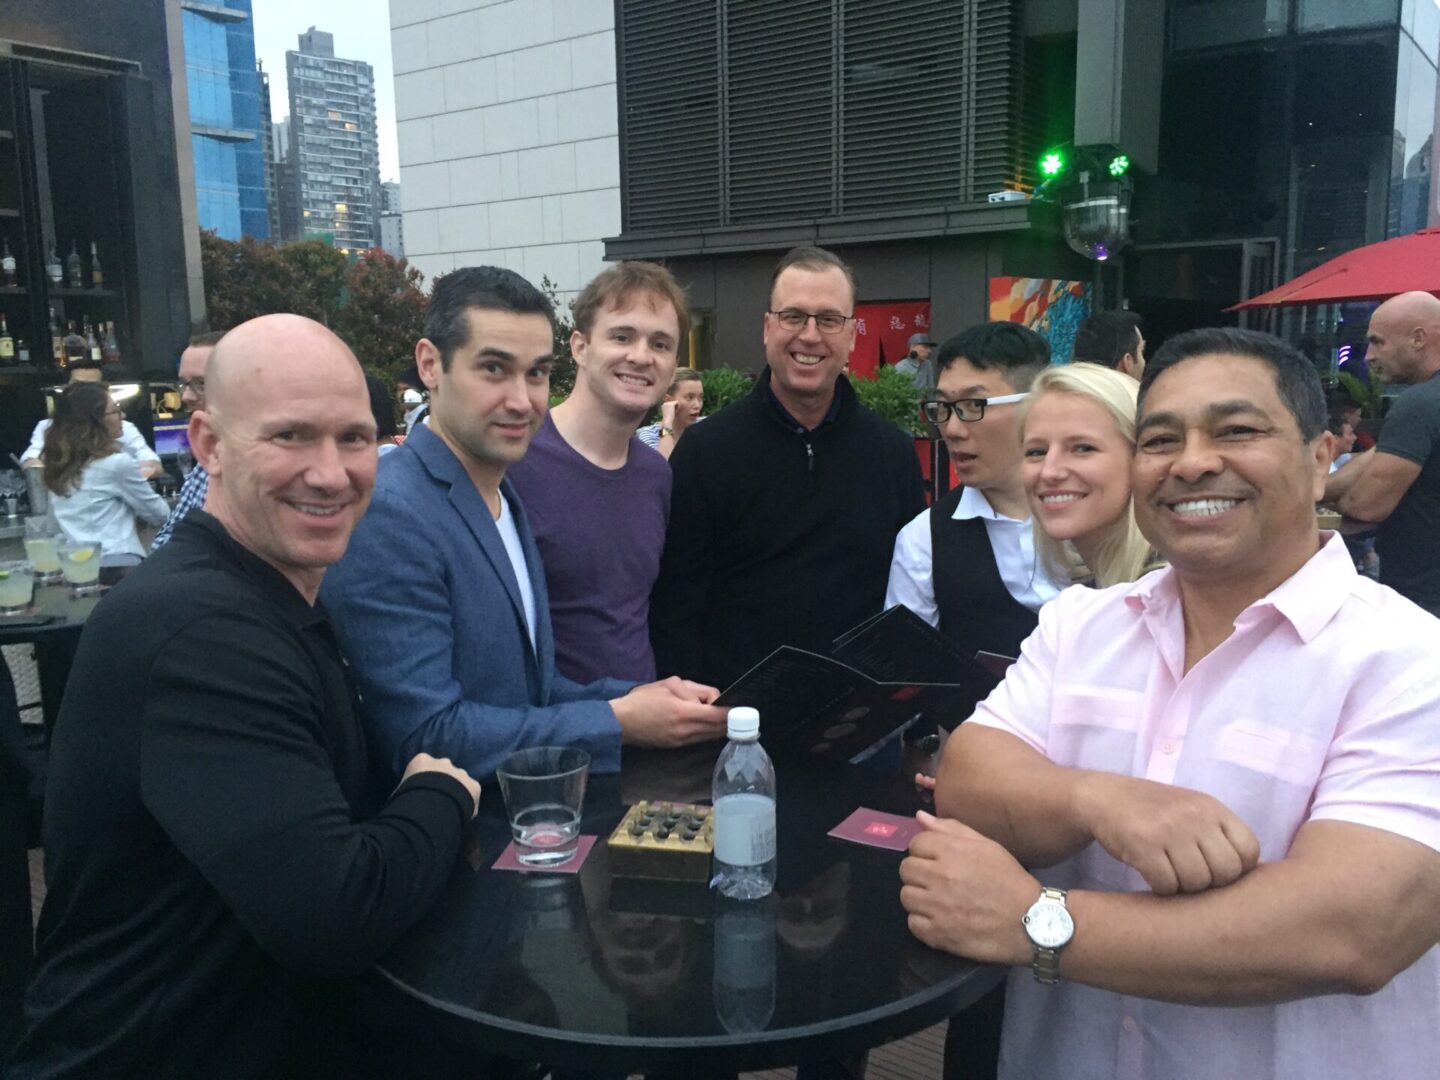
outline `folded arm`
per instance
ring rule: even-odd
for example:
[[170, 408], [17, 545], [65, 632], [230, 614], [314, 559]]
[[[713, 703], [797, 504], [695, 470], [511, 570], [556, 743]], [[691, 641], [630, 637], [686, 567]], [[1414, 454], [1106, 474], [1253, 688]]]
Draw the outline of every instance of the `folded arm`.
[[1398, 455], [1372, 450], [1353, 459], [1330, 477], [1326, 486], [1326, 499], [1335, 503], [1344, 515], [1361, 521], [1382, 522], [1390, 516], [1421, 472], [1421, 464]]

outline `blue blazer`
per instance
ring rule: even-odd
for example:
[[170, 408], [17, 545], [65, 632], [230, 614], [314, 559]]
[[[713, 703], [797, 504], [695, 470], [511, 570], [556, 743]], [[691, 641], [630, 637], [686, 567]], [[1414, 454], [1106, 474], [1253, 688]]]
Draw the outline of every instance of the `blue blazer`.
[[400, 449], [382, 459], [371, 505], [354, 532], [344, 558], [325, 573], [321, 594], [360, 690], [368, 728], [397, 776], [418, 751], [450, 758], [477, 778], [490, 776], [508, 754], [523, 747], [573, 744], [589, 751], [595, 771], [616, 771], [620, 761], [620, 729], [607, 700], [621, 696], [635, 684], [607, 679], [583, 687], [556, 673], [544, 568], [522, 507], [508, 481], [502, 482], [524, 550], [535, 606], [535, 644], [532, 648], [517, 580], [492, 514], [454, 453], [427, 427], [417, 426]]

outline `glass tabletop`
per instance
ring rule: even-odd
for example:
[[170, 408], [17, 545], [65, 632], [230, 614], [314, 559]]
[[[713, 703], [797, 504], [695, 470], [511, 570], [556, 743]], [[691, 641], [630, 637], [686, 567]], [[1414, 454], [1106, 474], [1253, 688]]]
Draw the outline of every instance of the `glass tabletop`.
[[[487, 785], [459, 867], [437, 905], [380, 963], [380, 972], [428, 1024], [485, 1051], [561, 1065], [616, 1068], [736, 1070], [837, 1057], [916, 1031], [957, 1012], [1002, 979], [1003, 973], [931, 949], [910, 935], [899, 899], [899, 852], [861, 846], [825, 835], [858, 806], [907, 814], [919, 804], [912, 784], [873, 771], [805, 760], [777, 762], [779, 858], [776, 891], [764, 901], [727, 901], [700, 884], [662, 883], [612, 877], [605, 841], [629, 802], [642, 798], [685, 798], [686, 786], [663, 754], [628, 751], [622, 777], [592, 776], [581, 829], [599, 840], [577, 874], [524, 874], [489, 869], [510, 839], [498, 788]], [[699, 761], [688, 792], [707, 791], [712, 748]]]

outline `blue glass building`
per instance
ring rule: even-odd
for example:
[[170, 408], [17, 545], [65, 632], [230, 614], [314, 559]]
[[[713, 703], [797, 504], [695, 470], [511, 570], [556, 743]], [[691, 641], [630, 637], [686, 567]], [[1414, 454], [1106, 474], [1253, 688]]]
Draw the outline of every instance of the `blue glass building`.
[[244, 235], [259, 239], [271, 238], [265, 169], [266, 154], [259, 79], [256, 65], [250, 0], [181, 0], [199, 225], [233, 241]]

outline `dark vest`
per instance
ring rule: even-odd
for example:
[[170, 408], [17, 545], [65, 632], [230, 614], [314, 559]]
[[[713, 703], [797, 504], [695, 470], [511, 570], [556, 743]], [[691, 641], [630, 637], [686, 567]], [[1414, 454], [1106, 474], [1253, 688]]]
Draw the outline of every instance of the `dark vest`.
[[934, 590], [938, 611], [940, 631], [960, 645], [969, 655], [984, 651], [1011, 657], [1019, 656], [1021, 642], [1038, 626], [1038, 615], [1011, 597], [1000, 575], [983, 519], [956, 520], [953, 516], [964, 490], [958, 487], [930, 509]]

